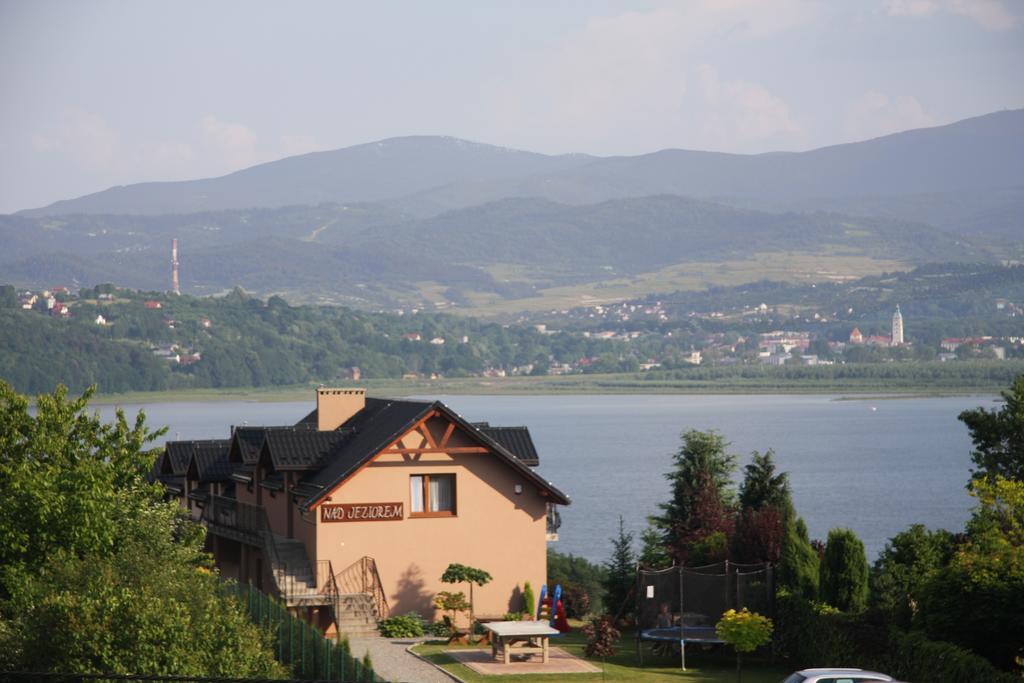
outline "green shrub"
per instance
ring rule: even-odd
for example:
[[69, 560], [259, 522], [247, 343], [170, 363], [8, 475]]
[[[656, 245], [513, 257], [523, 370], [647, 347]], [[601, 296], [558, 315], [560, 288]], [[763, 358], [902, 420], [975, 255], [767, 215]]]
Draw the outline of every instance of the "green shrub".
[[425, 634], [437, 637], [448, 637], [450, 634], [448, 627], [443, 621], [438, 621], [423, 625]]
[[985, 658], [950, 643], [930, 640], [921, 632], [906, 632], [894, 627], [890, 630], [889, 649], [884, 660], [878, 662], [878, 666], [894, 677], [902, 679], [935, 683], [1015, 683], [1020, 683], [1020, 677], [997, 669]]
[[520, 621], [524, 620], [524, 613], [509, 612], [504, 614], [502, 619], [505, 621]]
[[405, 615], [395, 616], [382, 620], [378, 624], [378, 629], [383, 637], [388, 638], [401, 638], [418, 637], [424, 634], [423, 622], [420, 616], [415, 613], [410, 613]]
[[824, 556], [820, 566], [820, 598], [825, 602], [843, 611], [860, 611], [866, 606], [868, 594], [868, 567], [863, 544], [853, 531], [848, 529], [833, 529], [829, 533]]
[[533, 589], [529, 581], [525, 581], [522, 595], [524, 605], [523, 612], [531, 614], [535, 614], [535, 610], [537, 609], [537, 603]]

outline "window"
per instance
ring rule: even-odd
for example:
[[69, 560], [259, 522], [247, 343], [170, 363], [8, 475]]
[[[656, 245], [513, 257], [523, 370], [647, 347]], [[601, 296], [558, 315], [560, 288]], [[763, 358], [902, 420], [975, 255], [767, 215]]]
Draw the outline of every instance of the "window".
[[410, 516], [430, 517], [437, 516], [452, 516], [456, 515], [455, 494], [455, 474], [434, 474], [432, 475], [410, 475]]

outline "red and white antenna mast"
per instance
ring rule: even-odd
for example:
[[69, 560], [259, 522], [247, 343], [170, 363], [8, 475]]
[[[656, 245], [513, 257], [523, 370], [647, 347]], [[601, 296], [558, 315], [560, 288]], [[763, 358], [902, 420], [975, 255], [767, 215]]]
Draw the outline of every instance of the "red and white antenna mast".
[[172, 250], [171, 255], [172, 259], [171, 263], [172, 267], [172, 292], [176, 295], [180, 295], [179, 272], [179, 268], [177, 244], [177, 239], [172, 237]]

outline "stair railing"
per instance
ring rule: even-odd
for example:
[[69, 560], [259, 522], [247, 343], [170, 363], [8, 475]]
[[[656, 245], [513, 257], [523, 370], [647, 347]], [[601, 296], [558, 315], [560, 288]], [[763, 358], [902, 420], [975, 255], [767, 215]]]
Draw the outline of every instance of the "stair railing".
[[360, 593], [369, 595], [372, 599], [378, 618], [387, 618], [389, 614], [389, 608], [375, 560], [368, 556], [364, 556], [335, 575], [336, 587], [340, 593]]

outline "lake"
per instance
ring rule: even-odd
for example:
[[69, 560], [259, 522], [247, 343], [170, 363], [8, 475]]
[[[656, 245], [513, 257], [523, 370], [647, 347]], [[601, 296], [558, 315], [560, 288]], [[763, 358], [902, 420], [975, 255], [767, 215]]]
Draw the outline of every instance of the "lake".
[[[739, 474], [753, 450], [775, 449], [777, 467], [789, 473], [794, 503], [807, 522], [812, 537], [824, 539], [831, 527], [850, 527], [860, 536], [872, 561], [890, 537], [918, 521], [932, 528], [961, 529], [973, 504], [964, 487], [970, 475], [970, 438], [957, 416], [963, 409], [996, 405], [991, 395], [930, 398], [840, 400], [826, 395], [604, 395], [546, 396], [437, 396], [470, 421], [487, 421], [497, 425], [528, 425], [540, 455], [539, 472], [574, 499], [572, 505], [562, 508], [562, 528], [554, 549], [603, 562], [611, 552], [608, 539], [616, 534], [619, 514], [637, 538], [659, 503], [668, 498], [667, 473], [683, 429], [718, 429], [731, 443], [730, 451], [739, 455]], [[143, 407], [151, 425], [169, 425], [168, 439], [227, 438], [231, 425], [289, 424], [315, 407], [313, 402], [265, 403], [240, 401], [124, 405], [130, 414]], [[112, 415], [113, 406], [100, 406], [103, 415]]]

